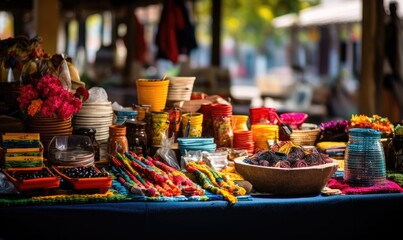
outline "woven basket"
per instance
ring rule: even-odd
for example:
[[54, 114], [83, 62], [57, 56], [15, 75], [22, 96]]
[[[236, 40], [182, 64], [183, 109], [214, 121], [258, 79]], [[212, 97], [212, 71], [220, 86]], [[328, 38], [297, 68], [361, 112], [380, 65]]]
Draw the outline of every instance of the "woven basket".
[[292, 135], [291, 133], [290, 140], [295, 144], [305, 146], [314, 146], [317, 138], [320, 132], [320, 129], [316, 124], [304, 123], [301, 127], [302, 130], [293, 130]]

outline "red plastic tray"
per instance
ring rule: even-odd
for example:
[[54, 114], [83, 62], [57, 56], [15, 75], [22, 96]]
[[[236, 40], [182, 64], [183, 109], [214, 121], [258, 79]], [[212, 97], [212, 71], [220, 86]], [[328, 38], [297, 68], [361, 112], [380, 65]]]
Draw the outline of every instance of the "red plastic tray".
[[[98, 190], [98, 192], [103, 193], [107, 192], [111, 186], [112, 184], [112, 177], [110, 176], [103, 177], [83, 178], [74, 178], [70, 177], [63, 173], [63, 168], [76, 168], [72, 166], [52, 166], [52, 167], [56, 173], [60, 175], [60, 176], [71, 184], [75, 190]], [[95, 170], [99, 174], [100, 170], [94, 166], [92, 166]]]
[[[29, 190], [50, 189], [58, 188], [60, 184], [60, 177], [53, 174], [48, 167], [39, 167], [37, 168], [10, 168], [6, 170], [2, 170], [3, 172], [7, 177], [16, 187], [20, 192]], [[44, 170], [50, 173], [50, 177], [35, 178], [29, 179], [17, 179], [13, 176], [13, 172], [21, 173], [22, 172], [28, 172], [41, 171], [39, 170]]]

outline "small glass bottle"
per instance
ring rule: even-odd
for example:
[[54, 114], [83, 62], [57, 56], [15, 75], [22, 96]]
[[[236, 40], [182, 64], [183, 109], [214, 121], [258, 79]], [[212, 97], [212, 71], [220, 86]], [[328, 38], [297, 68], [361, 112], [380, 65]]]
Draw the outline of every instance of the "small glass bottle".
[[148, 147], [147, 149], [148, 142], [146, 130], [146, 122], [142, 121], [132, 120], [128, 120], [124, 123], [127, 128], [127, 134], [126, 134], [128, 141], [128, 145], [129, 151], [133, 152], [137, 155], [141, 155], [145, 157], [148, 156]]
[[94, 161], [100, 161], [100, 148], [99, 144], [95, 138], [96, 130], [95, 128], [86, 128], [82, 127], [84, 128], [79, 128], [74, 130], [73, 134], [78, 135], [83, 135], [87, 136], [91, 139], [93, 148], [94, 150]]
[[122, 125], [110, 125], [109, 128], [109, 135], [107, 148], [107, 152], [109, 156], [114, 156], [118, 153], [123, 154], [128, 151], [128, 140], [126, 136], [126, 126]]

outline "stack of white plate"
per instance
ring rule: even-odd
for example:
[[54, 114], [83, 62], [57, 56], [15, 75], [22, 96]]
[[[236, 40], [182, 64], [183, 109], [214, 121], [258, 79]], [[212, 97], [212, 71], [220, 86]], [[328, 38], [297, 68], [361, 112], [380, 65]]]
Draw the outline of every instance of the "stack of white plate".
[[112, 125], [113, 117], [113, 113], [112, 106], [110, 101], [106, 102], [83, 103], [80, 111], [73, 116], [73, 125], [74, 129], [83, 128], [94, 128], [96, 131], [95, 138], [99, 143], [106, 142], [109, 136], [109, 126]]

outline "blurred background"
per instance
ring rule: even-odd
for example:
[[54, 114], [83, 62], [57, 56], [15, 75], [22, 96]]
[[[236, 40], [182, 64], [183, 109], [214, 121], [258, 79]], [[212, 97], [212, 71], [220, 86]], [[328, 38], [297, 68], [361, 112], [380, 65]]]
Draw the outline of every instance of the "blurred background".
[[[296, 111], [308, 113], [311, 122], [321, 122], [333, 119], [349, 119], [352, 114], [360, 113], [370, 115], [375, 113], [387, 117], [393, 122], [401, 119], [401, 102], [397, 93], [400, 85], [385, 86], [386, 71], [384, 65], [388, 58], [386, 45], [390, 43], [384, 30], [392, 17], [389, 0], [227, 0], [162, 0], [158, 1], [140, 0], [0, 0], [0, 39], [24, 35], [30, 38], [41, 35], [45, 51], [50, 54], [63, 53], [72, 58], [86, 87], [98, 86], [106, 89], [110, 101], [129, 106], [137, 102], [135, 80], [141, 78], [161, 78], [165, 73], [169, 76], [197, 76], [193, 90], [223, 97], [232, 103], [234, 114], [246, 114], [250, 107], [275, 107], [279, 113]], [[393, 1], [396, 5], [398, 19], [403, 15], [402, 1]], [[394, 46], [393, 51], [398, 52], [399, 46]], [[401, 34], [401, 28], [396, 33]]]

